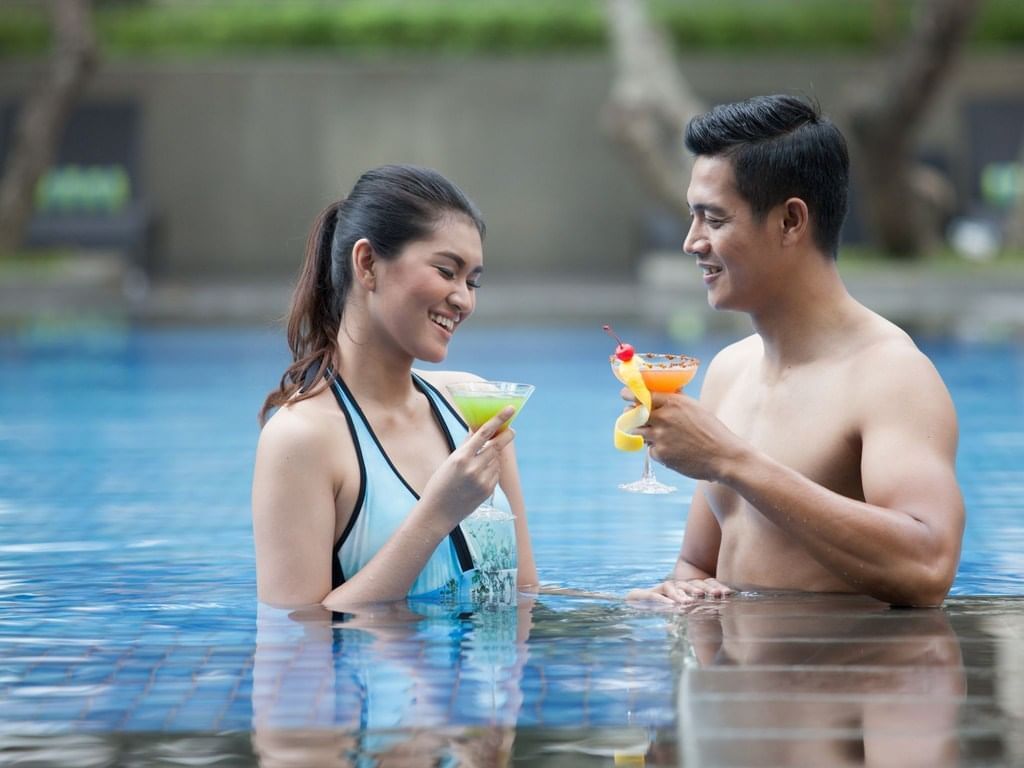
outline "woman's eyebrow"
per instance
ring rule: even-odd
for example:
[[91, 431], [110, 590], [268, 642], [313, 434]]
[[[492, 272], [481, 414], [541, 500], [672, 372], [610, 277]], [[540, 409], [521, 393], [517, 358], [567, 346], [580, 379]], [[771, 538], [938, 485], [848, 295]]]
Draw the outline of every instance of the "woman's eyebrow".
[[[445, 251], [443, 250], [435, 252], [435, 255], [451, 259], [457, 265], [460, 270], [465, 268], [466, 264], [465, 260], [460, 256], [450, 251]], [[472, 270], [473, 273], [478, 273], [484, 271], [481, 265]]]

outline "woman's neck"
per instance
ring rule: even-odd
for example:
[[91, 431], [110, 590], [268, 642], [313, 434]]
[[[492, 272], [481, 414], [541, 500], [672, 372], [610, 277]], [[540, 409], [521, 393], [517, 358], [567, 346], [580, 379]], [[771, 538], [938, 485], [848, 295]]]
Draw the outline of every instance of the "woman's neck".
[[343, 323], [337, 339], [338, 358], [336, 362], [337, 371], [347, 386], [362, 399], [370, 399], [383, 404], [399, 404], [407, 401], [413, 392], [411, 372], [413, 360], [410, 356], [385, 343], [380, 343], [362, 334], [357, 335], [348, 333]]

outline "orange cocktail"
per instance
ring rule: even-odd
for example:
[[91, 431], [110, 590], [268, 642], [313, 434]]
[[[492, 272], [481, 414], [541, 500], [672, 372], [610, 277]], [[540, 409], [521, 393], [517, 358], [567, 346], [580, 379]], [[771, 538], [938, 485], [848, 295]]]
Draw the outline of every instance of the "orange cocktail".
[[[670, 393], [679, 391], [694, 378], [699, 367], [699, 360], [686, 355], [651, 353], [637, 353], [638, 367], [645, 385], [650, 391]], [[612, 355], [610, 361], [617, 378], [622, 379], [617, 370], [620, 361]]]
[[665, 393], [677, 392], [692, 380], [698, 369], [700, 363], [697, 359], [684, 355], [641, 353], [636, 356], [642, 361], [640, 371], [645, 384], [650, 391]]
[[[699, 367], [699, 360], [686, 355], [653, 353], [633, 353], [631, 348], [626, 362], [617, 355], [611, 355], [610, 360], [613, 373], [636, 394], [639, 382], [629, 383], [630, 375], [635, 378], [637, 372], [648, 392], [671, 393], [678, 392], [693, 379]], [[675, 491], [675, 487], [657, 481], [650, 464], [649, 445], [645, 451], [641, 480], [618, 486], [623, 490], [642, 493], [669, 493]], [[641, 442], [635, 449], [630, 443], [620, 444], [620, 440], [627, 441], [628, 437], [619, 432], [621, 422], [631, 414], [645, 407], [641, 404], [624, 414], [616, 424], [616, 447], [622, 450], [633, 450], [644, 446]], [[632, 374], [626, 374], [619, 366], [636, 365]], [[643, 419], [647, 418], [645, 410], [640, 410]]]

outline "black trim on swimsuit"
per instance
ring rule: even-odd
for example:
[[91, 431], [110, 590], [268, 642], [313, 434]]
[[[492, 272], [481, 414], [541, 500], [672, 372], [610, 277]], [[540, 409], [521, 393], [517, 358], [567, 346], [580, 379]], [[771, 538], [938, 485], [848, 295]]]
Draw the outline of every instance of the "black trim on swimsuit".
[[359, 490], [352, 514], [344, 530], [332, 550], [332, 589], [336, 588], [347, 581], [340, 563], [339, 553], [341, 548], [354, 526], [363, 506], [367, 481], [367, 475], [361, 447], [356, 434], [355, 425], [340, 393], [333, 385], [336, 381], [341, 384], [340, 380], [329, 368], [328, 372], [330, 388], [346, 420], [354, 446], [359, 466]]
[[[414, 380], [418, 382], [435, 394], [437, 398], [456, 419], [465, 428], [469, 431], [469, 427], [459, 411], [448, 402], [447, 398], [443, 396], [439, 390], [423, 378], [413, 374]], [[445, 428], [446, 435], [448, 434], [451, 450], [455, 448], [454, 444], [451, 440], [450, 435]]]
[[[358, 402], [339, 374], [333, 371], [328, 371], [333, 380], [349, 399], [379, 451], [392, 471], [417, 501], [421, 498], [397, 468], [384, 448]], [[334, 560], [338, 565], [338, 573], [341, 571], [338, 553], [353, 527], [365, 495], [366, 474], [361, 451], [352, 421], [338, 391], [332, 388], [336, 399], [346, 416], [359, 459], [361, 480], [359, 498], [354, 512], [334, 549]], [[412, 378], [414, 386], [424, 395], [441, 430], [446, 439], [450, 452], [455, 451], [455, 443], [441, 414], [433, 398], [428, 395], [423, 387], [428, 387], [435, 392], [434, 388], [414, 374]], [[460, 566], [464, 572], [471, 570], [475, 567], [464, 535], [460, 527], [456, 526], [449, 535], [455, 550]], [[460, 416], [459, 421], [465, 425]]]

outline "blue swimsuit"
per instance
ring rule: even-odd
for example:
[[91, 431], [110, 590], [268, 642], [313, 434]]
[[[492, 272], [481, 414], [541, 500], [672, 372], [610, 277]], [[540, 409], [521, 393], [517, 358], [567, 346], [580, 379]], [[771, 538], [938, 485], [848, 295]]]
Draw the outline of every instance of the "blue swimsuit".
[[[360, 472], [360, 487], [351, 517], [334, 550], [332, 584], [335, 589], [364, 567], [394, 533], [420, 497], [394, 466], [352, 394], [337, 374], [330, 378], [331, 388], [348, 424], [358, 459]], [[419, 598], [464, 598], [469, 595], [475, 565], [472, 552], [478, 550], [460, 527], [456, 527], [436, 549], [411, 587], [408, 596]], [[468, 434], [468, 428], [459, 415], [435, 388], [417, 375], [412, 375], [414, 385], [427, 399], [452, 451], [457, 447], [452, 434], [461, 436]], [[494, 504], [509, 511], [510, 504], [499, 486], [496, 490]]]

